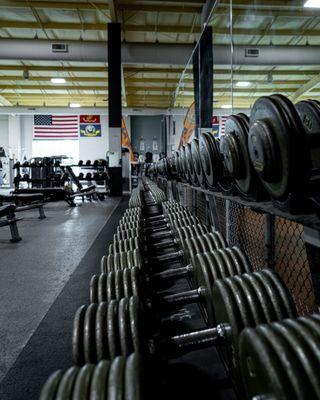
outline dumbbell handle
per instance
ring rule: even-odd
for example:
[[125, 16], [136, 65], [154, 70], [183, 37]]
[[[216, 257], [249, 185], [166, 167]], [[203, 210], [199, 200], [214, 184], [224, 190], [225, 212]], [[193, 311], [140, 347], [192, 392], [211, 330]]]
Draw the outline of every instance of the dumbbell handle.
[[230, 325], [224, 324], [220, 324], [215, 327], [185, 334], [174, 336], [166, 340], [163, 340], [160, 344], [160, 349], [166, 353], [169, 358], [173, 358], [178, 357], [188, 352], [198, 350], [225, 343], [228, 337], [230, 330]]
[[161, 226], [155, 227], [146, 227], [144, 230], [144, 231], [147, 235], [148, 232], [153, 233], [153, 232], [157, 232], [168, 231], [166, 230], [170, 229], [170, 225], [168, 224], [166, 224]]
[[159, 255], [150, 259], [151, 262], [162, 263], [162, 262], [166, 262], [177, 261], [183, 258], [184, 254], [184, 251], [181, 250], [179, 251], [167, 254]]
[[185, 305], [199, 302], [201, 300], [205, 290], [207, 290], [201, 287], [196, 289], [195, 289], [170, 295], [164, 296], [161, 301], [163, 305], [172, 306], [183, 306]]
[[171, 239], [171, 240], [163, 242], [151, 244], [147, 247], [152, 250], [162, 250], [176, 245], [180, 243], [179, 242], [177, 239]]
[[171, 231], [158, 232], [153, 235], [150, 234], [149, 237], [152, 240], [156, 240], [167, 239], [172, 238], [173, 234], [174, 233], [170, 230]]
[[182, 278], [186, 277], [191, 273], [192, 273], [194, 269], [192, 265], [187, 265], [189, 266], [179, 268], [175, 268], [169, 269], [159, 273], [157, 273], [153, 275], [153, 279], [157, 279], [161, 280]]

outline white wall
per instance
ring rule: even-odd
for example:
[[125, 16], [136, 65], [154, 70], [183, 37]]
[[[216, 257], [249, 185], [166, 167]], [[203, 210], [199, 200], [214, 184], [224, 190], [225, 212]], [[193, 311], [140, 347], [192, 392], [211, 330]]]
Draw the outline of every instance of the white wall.
[[9, 138], [8, 119], [8, 115], [0, 115], [0, 147], [4, 147], [7, 148], [9, 144]]

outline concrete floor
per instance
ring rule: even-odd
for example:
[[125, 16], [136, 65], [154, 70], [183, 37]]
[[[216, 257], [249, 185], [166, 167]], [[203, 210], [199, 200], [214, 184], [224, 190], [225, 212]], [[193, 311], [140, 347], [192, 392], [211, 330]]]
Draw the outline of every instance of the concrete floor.
[[103, 202], [84, 203], [75, 208], [70, 208], [65, 202], [53, 203], [47, 203], [45, 207], [46, 219], [39, 221], [37, 209], [18, 214], [25, 219], [18, 223], [19, 231], [22, 238], [21, 242], [13, 244], [9, 242], [10, 237], [9, 227], [0, 228], [0, 381], [1, 381], [39, 325], [42, 320], [102, 228], [119, 203], [119, 199], [108, 198]]

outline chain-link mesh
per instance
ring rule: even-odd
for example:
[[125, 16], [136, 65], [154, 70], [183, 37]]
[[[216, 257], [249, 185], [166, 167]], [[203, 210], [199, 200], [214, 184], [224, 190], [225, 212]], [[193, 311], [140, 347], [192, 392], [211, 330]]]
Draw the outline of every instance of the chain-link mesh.
[[254, 211], [235, 202], [229, 200], [229, 208], [228, 212], [229, 216], [229, 244], [232, 246], [238, 246], [245, 252], [254, 270], [260, 270], [266, 266], [264, 250], [264, 235], [265, 215]]
[[215, 203], [214, 201], [215, 206], [217, 221], [218, 219], [217, 229], [222, 233], [225, 238], [226, 236], [226, 200], [222, 198], [214, 197]]
[[199, 218], [200, 222], [207, 225], [208, 224], [206, 200], [205, 194], [203, 192], [197, 191], [195, 193], [195, 199], [196, 213], [195, 213], [198, 218]]
[[308, 314], [316, 310], [315, 305], [315, 299], [311, 277], [310, 270], [305, 244], [303, 240], [303, 226], [295, 222], [278, 217], [276, 217], [275, 222], [275, 269], [287, 286], [296, 304], [299, 314]]

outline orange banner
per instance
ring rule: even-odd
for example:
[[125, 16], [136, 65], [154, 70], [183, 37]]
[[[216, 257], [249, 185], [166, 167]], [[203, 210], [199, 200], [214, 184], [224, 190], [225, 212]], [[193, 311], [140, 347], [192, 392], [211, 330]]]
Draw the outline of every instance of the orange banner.
[[195, 102], [193, 102], [189, 108], [187, 112], [186, 116], [184, 120], [184, 126], [180, 139], [178, 149], [183, 145], [184, 145], [189, 142], [190, 139], [194, 132], [195, 128]]
[[130, 151], [130, 160], [131, 162], [135, 162], [133, 151], [130, 138], [129, 135], [128, 130], [127, 130], [124, 118], [122, 118], [122, 147], [128, 148]]

